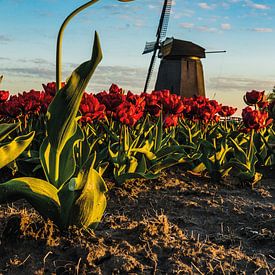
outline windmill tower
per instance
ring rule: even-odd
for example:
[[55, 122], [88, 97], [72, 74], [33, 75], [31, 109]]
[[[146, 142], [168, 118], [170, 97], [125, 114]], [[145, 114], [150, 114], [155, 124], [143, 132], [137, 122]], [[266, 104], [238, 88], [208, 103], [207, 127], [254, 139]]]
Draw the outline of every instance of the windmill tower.
[[205, 49], [191, 42], [171, 38], [167, 38], [163, 43], [163, 40], [166, 35], [172, 4], [172, 0], [164, 0], [163, 7], [157, 31], [155, 42], [147, 42], [143, 54], [153, 52], [147, 75], [144, 92], [146, 92], [152, 75], [157, 56], [162, 58], [159, 69], [156, 83], [155, 90], [169, 89], [173, 93], [175, 93], [185, 97], [190, 97], [196, 95], [205, 95], [204, 79], [202, 63], [201, 63], [200, 58], [205, 58]]
[[204, 82], [203, 67], [200, 59], [205, 57], [205, 49], [198, 45], [188, 41], [185, 41], [172, 38], [167, 38], [162, 45], [159, 56], [162, 58], [159, 69], [156, 83], [155, 90], [159, 90], [168, 89], [173, 93], [186, 97], [199, 96], [205, 96], [205, 87]]
[[184, 97], [191, 97], [195, 95], [200, 95], [205, 96], [205, 90], [203, 68], [200, 58], [205, 58], [205, 53], [219, 53], [224, 51], [205, 52], [204, 48], [191, 42], [172, 38], [167, 38], [164, 42], [163, 40], [166, 35], [172, 4], [172, 0], [164, 0], [163, 7], [156, 35], [156, 42], [146, 42], [145, 48], [143, 54], [153, 52], [148, 71], [145, 84], [144, 91], [145, 93], [147, 91], [157, 57], [161, 58], [161, 61], [155, 86], [155, 90], [169, 89], [173, 93], [175, 93]]

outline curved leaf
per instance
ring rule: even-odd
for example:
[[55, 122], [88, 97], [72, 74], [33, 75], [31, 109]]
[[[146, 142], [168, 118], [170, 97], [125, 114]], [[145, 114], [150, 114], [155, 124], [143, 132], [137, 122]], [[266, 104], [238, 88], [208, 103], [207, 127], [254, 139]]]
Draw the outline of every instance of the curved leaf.
[[17, 128], [19, 127], [20, 123], [1, 123], [0, 126], [0, 141], [4, 140], [7, 136]]
[[59, 187], [73, 176], [76, 168], [76, 163], [74, 151], [74, 147], [78, 141], [83, 139], [83, 133], [79, 125], [76, 132], [67, 142], [61, 151], [57, 151], [55, 147], [50, 144], [48, 137], [45, 138], [40, 148], [40, 157], [41, 163], [45, 173], [47, 180], [53, 184], [57, 187]]
[[85, 175], [81, 175], [82, 182], [77, 184], [81, 185], [79, 186], [84, 186], [79, 197], [76, 201], [74, 207], [74, 213], [72, 223], [86, 228], [89, 227], [94, 228], [100, 221], [106, 207], [106, 201], [105, 192], [107, 192], [107, 187], [103, 179], [95, 169], [91, 168], [89, 171], [85, 171]]
[[60, 220], [60, 202], [57, 193], [57, 189], [52, 185], [50, 183], [40, 179], [33, 178], [27, 177], [20, 178], [14, 179], [0, 185], [0, 204], [14, 201], [20, 199], [26, 199], [45, 219], [49, 218], [53, 221], [58, 225]]
[[102, 58], [102, 54], [100, 45], [99, 38], [95, 31], [95, 36], [92, 56], [91, 60], [85, 62], [78, 67], [72, 74], [68, 80], [67, 84], [59, 91], [58, 91], [48, 109], [47, 116], [48, 116], [47, 129], [48, 138], [50, 143], [57, 151], [61, 151], [65, 145], [68, 140], [73, 136], [76, 131], [77, 127], [76, 117], [82, 97], [84, 91], [97, 66], [100, 62]]
[[0, 148], [0, 169], [17, 158], [29, 145], [33, 139], [34, 137], [35, 132], [33, 131], [29, 133], [29, 134], [17, 137], [11, 142], [1, 147]]

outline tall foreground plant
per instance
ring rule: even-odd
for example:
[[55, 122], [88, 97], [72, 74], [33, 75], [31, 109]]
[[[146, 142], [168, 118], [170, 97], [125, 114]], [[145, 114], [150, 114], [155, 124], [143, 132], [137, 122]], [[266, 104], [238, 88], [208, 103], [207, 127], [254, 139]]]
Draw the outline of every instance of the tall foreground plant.
[[[102, 54], [99, 39], [97, 33], [95, 33], [93, 50], [91, 59], [80, 65], [72, 74], [63, 88], [58, 91], [48, 109], [47, 118], [46, 136], [40, 148], [40, 159], [47, 181], [30, 177], [25, 177], [14, 179], [0, 185], [0, 203], [4, 203], [24, 198], [45, 218], [51, 219], [55, 224], [61, 228], [66, 228], [70, 225], [76, 225], [80, 227], [93, 227], [100, 221], [106, 206], [106, 198], [104, 194], [107, 190], [106, 185], [100, 174], [94, 168], [95, 161], [89, 161], [76, 171], [75, 147], [77, 142], [83, 141], [83, 133], [77, 122], [77, 114], [83, 93], [91, 77], [102, 58]], [[84, 8], [98, 1], [96, 0], [90, 2], [75, 11], [78, 12]], [[68, 17], [60, 28], [62, 30], [68, 21]], [[70, 20], [76, 13], [73, 13], [69, 17]], [[59, 58], [58, 65], [62, 61]], [[58, 40], [60, 44], [62, 40]]]
[[23, 198], [30, 202], [37, 211], [45, 218], [50, 218], [57, 225], [61, 228], [66, 228], [71, 224], [75, 224], [82, 227], [87, 227], [95, 224], [100, 221], [101, 217], [106, 206], [106, 199], [104, 194], [107, 190], [105, 183], [97, 171], [92, 167], [85, 166], [81, 168], [78, 174], [74, 177], [76, 166], [74, 150], [77, 141], [83, 140], [83, 135], [82, 131], [77, 124], [77, 113], [84, 90], [95, 69], [101, 60], [102, 56], [99, 40], [96, 33], [95, 38], [92, 59], [82, 64], [73, 72], [66, 85], [57, 93], [49, 107], [47, 114], [48, 119], [47, 126], [46, 137], [40, 148], [40, 157], [47, 181], [35, 178], [27, 177], [13, 179], [5, 183], [0, 185], [0, 203], [4, 203], [10, 201]]

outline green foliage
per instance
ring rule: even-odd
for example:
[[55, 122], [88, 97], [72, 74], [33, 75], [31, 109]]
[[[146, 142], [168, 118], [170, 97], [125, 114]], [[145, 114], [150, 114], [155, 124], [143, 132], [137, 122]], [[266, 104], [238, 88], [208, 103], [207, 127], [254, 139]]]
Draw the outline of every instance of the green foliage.
[[[30, 202], [37, 211], [39, 211], [44, 218], [50, 218], [57, 225], [61, 228], [66, 228], [70, 225], [76, 225], [82, 227], [93, 227], [100, 221], [106, 206], [106, 202], [105, 193], [107, 189], [106, 185], [100, 174], [94, 168], [95, 160], [88, 165], [77, 166], [76, 161], [75, 150], [76, 146], [84, 140], [84, 135], [77, 123], [77, 114], [83, 93], [93, 73], [101, 59], [102, 55], [99, 40], [96, 33], [95, 38], [92, 58], [78, 67], [72, 74], [64, 88], [57, 92], [48, 110], [46, 136], [40, 148], [40, 155], [41, 163], [45, 173], [47, 181], [29, 177], [15, 179], [0, 185], [0, 203], [3, 203], [23, 198]], [[6, 163], [9, 156], [16, 157], [10, 153], [16, 150], [20, 154], [27, 146], [33, 137], [34, 133], [17, 138], [9, 144], [0, 148], [5, 156], [4, 163]], [[0, 135], [4, 137], [17, 126], [9, 126], [5, 125], [0, 128]], [[101, 166], [100, 172], [104, 171], [104, 166]]]
[[33, 131], [28, 134], [16, 137], [16, 138], [11, 137], [12, 140], [9, 139], [9, 137], [20, 125], [20, 123], [14, 123], [10, 124], [2, 123], [4, 124], [0, 124], [0, 157], [1, 155], [0, 162], [0, 169], [4, 167], [13, 161], [20, 155], [22, 154], [25, 149], [29, 146], [32, 141], [34, 137], [34, 133]]

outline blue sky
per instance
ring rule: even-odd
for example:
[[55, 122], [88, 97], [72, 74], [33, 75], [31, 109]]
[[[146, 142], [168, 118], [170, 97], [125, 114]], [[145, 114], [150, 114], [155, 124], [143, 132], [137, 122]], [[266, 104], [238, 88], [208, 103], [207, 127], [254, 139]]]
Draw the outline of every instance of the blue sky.
[[[167, 36], [194, 42], [209, 50], [227, 50], [226, 54], [209, 55], [203, 61], [207, 96], [218, 100], [222, 103], [242, 107], [242, 96], [247, 90], [256, 89], [270, 91], [275, 83], [275, 0], [226, 0], [222, 1], [174, 0], [168, 28]], [[84, 11], [72, 20], [65, 32], [63, 46], [63, 74], [65, 79], [76, 66], [90, 57], [94, 30], [98, 30], [101, 40], [104, 58], [89, 85], [89, 91], [99, 91], [107, 88], [114, 82], [126, 89], [130, 89], [137, 93], [142, 91], [151, 55], [141, 55], [145, 42], [154, 40], [163, 0], [138, 0], [128, 3], [122, 3], [115, 0], [101, 0], [93, 6]], [[72, 10], [87, 2], [80, 0], [0, 0], [1, 13], [0, 20], [0, 75], [4, 73], [4, 81], [1, 88], [9, 90], [14, 93], [34, 88], [41, 89], [41, 83], [46, 83], [55, 79], [55, 57], [56, 37], [60, 26], [65, 18]], [[154, 83], [154, 77], [150, 85], [152, 90]]]

